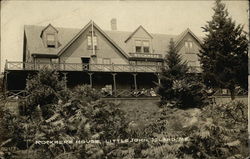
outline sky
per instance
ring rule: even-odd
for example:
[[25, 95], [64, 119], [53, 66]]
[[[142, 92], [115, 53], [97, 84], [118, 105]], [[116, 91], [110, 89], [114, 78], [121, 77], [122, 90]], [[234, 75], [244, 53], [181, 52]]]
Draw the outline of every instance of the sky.
[[[22, 61], [23, 49], [23, 37], [24, 25], [40, 25], [45, 26], [50, 23], [56, 27], [83, 28], [91, 19], [104, 30], [111, 30], [110, 25], [110, 21], [113, 17], [117, 19], [117, 31], [134, 31], [140, 24], [150, 33], [157, 33], [178, 35], [187, 28], [189, 28], [198, 36], [204, 36], [204, 33], [201, 27], [205, 25], [207, 21], [211, 20], [213, 13], [212, 7], [214, 6], [214, 1], [210, 0], [192, 1], [187, 0], [183, 1], [173, 1], [169, 0], [165, 1], [107, 1], [102, 1], [1, 1], [1, 70], [3, 72], [5, 60], [12, 61]], [[245, 24], [244, 30], [248, 32], [248, 1], [232, 0], [226, 0], [228, 1], [223, 1], [228, 9], [230, 15], [237, 24]]]

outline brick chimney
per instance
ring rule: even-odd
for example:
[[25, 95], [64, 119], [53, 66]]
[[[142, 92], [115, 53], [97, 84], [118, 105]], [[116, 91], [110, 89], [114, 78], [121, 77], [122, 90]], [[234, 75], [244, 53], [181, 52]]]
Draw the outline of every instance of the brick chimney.
[[116, 18], [112, 18], [111, 21], [111, 29], [112, 31], [116, 31], [117, 29], [117, 22]]

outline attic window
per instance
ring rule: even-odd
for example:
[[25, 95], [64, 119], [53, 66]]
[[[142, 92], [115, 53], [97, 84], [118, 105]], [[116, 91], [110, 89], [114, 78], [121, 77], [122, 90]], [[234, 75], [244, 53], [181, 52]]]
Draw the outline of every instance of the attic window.
[[56, 46], [56, 39], [54, 34], [47, 34], [46, 37], [47, 43], [47, 47], [50, 48], [55, 48]]
[[96, 50], [97, 48], [97, 36], [94, 35], [93, 38], [93, 46], [92, 45], [92, 36], [90, 35], [87, 36], [88, 49], [93, 49], [93, 47], [94, 46]]
[[135, 52], [138, 53], [149, 53], [150, 51], [150, 46], [149, 48], [150, 44], [149, 46], [149, 40], [136, 40], [135, 43]]
[[191, 41], [185, 41], [185, 47], [186, 53], [194, 53], [194, 49], [193, 42]]

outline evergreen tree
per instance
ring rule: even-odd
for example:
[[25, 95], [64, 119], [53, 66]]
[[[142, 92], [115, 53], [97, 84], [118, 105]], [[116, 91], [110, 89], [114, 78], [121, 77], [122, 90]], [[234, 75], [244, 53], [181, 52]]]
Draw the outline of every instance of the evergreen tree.
[[204, 103], [205, 99], [204, 92], [204, 87], [202, 83], [200, 82], [198, 76], [194, 74], [189, 73], [189, 68], [187, 65], [186, 61], [182, 61], [181, 55], [178, 54], [175, 48], [175, 45], [173, 39], [170, 40], [169, 50], [164, 60], [164, 66], [161, 73], [161, 83], [158, 87], [158, 93], [161, 97], [161, 105], [163, 105], [171, 103], [171, 105], [177, 107], [181, 108], [196, 107], [201, 107]]
[[235, 88], [240, 85], [242, 89], [247, 89], [247, 56], [248, 52], [247, 48], [248, 44], [247, 35], [243, 30], [243, 25], [236, 25], [236, 24], [229, 15], [227, 10], [221, 0], [216, 0], [214, 9], [214, 15], [212, 16], [212, 20], [207, 22], [207, 26], [203, 27], [205, 33], [207, 33], [199, 55], [203, 71], [203, 76], [205, 84], [210, 87], [215, 88], [225, 88], [230, 90], [231, 94], [231, 98], [234, 99], [235, 93]]
[[175, 78], [177, 80], [182, 78], [184, 74], [186, 74], [188, 70], [187, 66], [185, 63], [181, 63], [181, 59], [180, 55], [176, 52], [173, 39], [171, 39], [170, 42], [169, 46], [169, 50], [164, 59], [164, 66], [162, 69], [161, 75], [160, 77], [161, 83], [158, 87], [158, 93], [161, 97], [161, 105], [166, 104], [167, 100], [169, 102], [174, 101], [176, 100], [174, 95], [174, 91], [172, 88], [174, 84], [174, 83]]

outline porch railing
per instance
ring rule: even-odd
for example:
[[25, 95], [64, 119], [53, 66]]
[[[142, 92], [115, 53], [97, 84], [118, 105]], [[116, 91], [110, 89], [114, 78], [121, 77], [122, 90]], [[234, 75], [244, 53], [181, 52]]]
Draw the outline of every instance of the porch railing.
[[[104, 72], [145, 72], [154, 73], [161, 72], [161, 67], [163, 66], [155, 65], [141, 65], [121, 64], [92, 64], [72, 63], [41, 63], [43, 62], [38, 63], [24, 62], [20, 62], [6, 61], [5, 66], [5, 70], [36, 70], [34, 71], [40, 70], [44, 68], [53, 69], [60, 71], [83, 71]], [[191, 66], [190, 72], [193, 72], [198, 73], [202, 71], [200, 67], [193, 66], [192, 68]]]
[[10, 100], [15, 100], [26, 99], [29, 95], [26, 90], [9, 90], [11, 91], [6, 91], [5, 93], [5, 97]]
[[146, 53], [130, 53], [128, 54], [132, 57], [139, 58], [157, 58], [162, 59], [162, 54], [158, 54]]
[[[129, 98], [149, 97], [160, 97], [156, 94], [155, 90], [149, 89], [140, 89], [136, 90], [122, 89], [118, 89], [116, 90], [104, 91], [100, 90], [102, 99], [103, 98]], [[25, 90], [10, 90], [5, 93], [5, 98], [9, 100], [15, 100], [26, 99], [28, 98], [30, 94]]]
[[112, 97], [118, 98], [135, 97], [159, 97], [159, 96], [156, 92], [155, 90], [151, 89], [140, 89], [136, 90], [122, 89], [116, 89], [118, 90], [113, 90], [107, 91], [105, 92], [101, 91], [102, 95], [102, 97], [109, 97], [113, 98]]
[[40, 70], [44, 68], [55, 69], [59, 71], [82, 71], [111, 72], [160, 72], [160, 66], [154, 65], [139, 65], [119, 64], [92, 64], [72, 63], [42, 63], [18, 62], [6, 61], [5, 68], [5, 70]]

